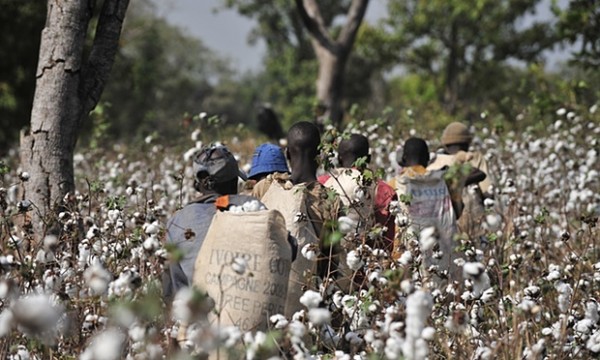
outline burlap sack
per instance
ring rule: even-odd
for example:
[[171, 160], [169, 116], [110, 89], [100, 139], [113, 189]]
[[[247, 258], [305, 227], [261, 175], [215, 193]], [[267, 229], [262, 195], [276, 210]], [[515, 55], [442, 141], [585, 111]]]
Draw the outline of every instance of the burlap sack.
[[485, 211], [483, 204], [483, 192], [488, 191], [491, 183], [487, 164], [481, 153], [460, 151], [455, 155], [442, 154], [438, 154], [435, 160], [426, 168], [429, 170], [437, 170], [444, 167], [468, 162], [473, 166], [486, 173], [486, 179], [478, 184], [460, 189], [460, 195], [462, 195], [462, 212], [458, 220], [458, 228], [462, 233], [466, 233], [475, 238], [483, 234], [481, 224]]
[[[194, 285], [207, 292], [210, 297], [214, 299], [219, 317], [213, 315], [211, 321], [218, 322], [222, 325], [236, 325], [243, 331], [257, 330], [266, 331], [268, 323], [268, 319], [271, 315], [284, 313], [291, 262], [291, 248], [287, 240], [288, 234], [283, 216], [277, 210], [263, 210], [254, 212], [236, 213], [218, 211], [214, 217], [196, 261], [193, 281]], [[238, 256], [247, 260], [246, 272], [240, 275], [234, 271], [232, 264]]]
[[299, 254], [297, 258], [292, 264], [289, 279], [287, 296], [285, 308], [285, 316], [289, 318], [297, 311], [301, 310], [303, 307], [299, 300], [304, 292], [303, 287], [310, 286], [312, 277], [315, 273], [317, 264], [316, 260], [309, 260], [300, 254], [303, 247], [308, 244], [312, 244], [318, 248], [319, 244], [319, 238], [316, 230], [309, 216], [306, 190], [302, 184], [296, 185], [289, 189], [284, 189], [281, 183], [273, 181], [261, 200], [267, 208], [279, 210], [284, 217], [287, 229], [293, 237], [297, 238]]
[[428, 227], [434, 226], [437, 230], [439, 246], [444, 256], [438, 261], [434, 261], [431, 252], [423, 255], [425, 268], [435, 264], [439, 265], [440, 270], [447, 270], [451, 273], [458, 274], [453, 263], [455, 256], [453, 256], [455, 246], [453, 237], [456, 232], [456, 218], [447, 186], [443, 178], [444, 170], [429, 171], [423, 175], [410, 176], [397, 176], [396, 181], [398, 194], [410, 194], [410, 206], [403, 205], [404, 211], [408, 214], [410, 226], [418, 232]]

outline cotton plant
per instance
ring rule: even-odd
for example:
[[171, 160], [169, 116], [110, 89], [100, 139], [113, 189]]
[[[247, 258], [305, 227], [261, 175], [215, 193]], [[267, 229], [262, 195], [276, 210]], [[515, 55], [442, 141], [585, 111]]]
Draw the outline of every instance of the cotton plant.
[[[335, 356], [340, 359], [366, 358], [370, 354], [414, 358], [435, 356], [476, 359], [511, 358], [538, 359], [554, 353], [561, 357], [592, 358], [600, 355], [598, 309], [600, 266], [596, 246], [600, 208], [598, 145], [600, 128], [591, 109], [566, 109], [555, 112], [556, 120], [544, 136], [531, 129], [498, 135], [493, 128], [480, 128], [472, 145], [484, 153], [494, 179], [490, 198], [484, 200], [485, 215], [480, 224], [484, 234], [476, 238], [467, 234], [456, 238], [456, 265], [462, 278], [440, 284], [430, 280], [435, 268], [422, 269], [426, 249], [436, 253], [433, 238], [412, 230], [395, 258], [383, 249], [364, 247], [360, 240], [378, 236], [376, 231], [355, 231], [355, 224], [347, 223], [348, 257], [344, 262], [356, 276], [352, 290], [340, 288], [333, 277], [318, 280], [318, 287], [304, 297], [307, 307], [289, 319], [281, 314], [269, 314], [267, 332], [247, 334], [235, 328], [214, 328], [205, 322], [210, 308], [191, 288], [181, 293], [168, 308], [160, 299], [160, 278], [167, 259], [163, 243], [167, 219], [196, 195], [191, 179], [193, 171], [184, 158], [185, 149], [190, 149], [189, 156], [202, 146], [203, 134], [195, 134], [181, 151], [169, 151], [152, 138], [145, 154], [131, 154], [125, 147], [101, 154], [80, 153], [75, 156], [77, 191], [64, 197], [54, 231], [46, 233], [38, 245], [30, 247], [30, 231], [19, 223], [35, 205], [18, 195], [19, 186], [30, 177], [16, 169], [0, 180], [0, 213], [5, 221], [0, 235], [5, 244], [0, 254], [0, 337], [8, 344], [1, 356], [9, 359], [44, 358], [46, 346], [58, 346], [66, 356], [95, 359], [101, 346], [108, 357], [157, 359], [179, 353], [173, 349], [183, 321], [196, 324], [186, 330], [191, 352], [209, 349], [237, 351], [238, 357], [259, 358], [264, 355], [301, 359]], [[394, 126], [379, 120], [352, 123], [349, 132], [366, 134], [371, 140], [372, 167], [386, 169], [386, 174], [395, 174]], [[34, 319], [55, 325], [34, 330], [27, 299], [45, 296], [39, 308], [49, 310]], [[410, 228], [409, 217], [402, 213], [400, 204], [392, 205], [397, 227], [407, 232]], [[426, 311], [416, 318], [412, 301], [421, 293], [427, 294]], [[322, 256], [318, 248], [305, 245], [297, 255], [314, 260]], [[233, 271], [248, 274], [242, 260], [231, 263]], [[279, 339], [281, 353], [269, 346], [271, 335]], [[79, 348], [70, 340], [71, 328], [81, 337]], [[48, 345], [33, 346], [31, 339], [41, 337]]]

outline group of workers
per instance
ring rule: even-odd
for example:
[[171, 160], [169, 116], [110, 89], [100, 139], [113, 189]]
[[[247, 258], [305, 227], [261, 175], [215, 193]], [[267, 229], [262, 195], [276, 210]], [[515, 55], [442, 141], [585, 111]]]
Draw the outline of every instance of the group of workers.
[[[167, 223], [166, 241], [177, 246], [183, 256], [169, 264], [164, 276], [164, 296], [169, 299], [182, 287], [193, 285], [194, 264], [214, 215], [218, 211], [214, 204], [220, 196], [227, 195], [230, 204], [239, 206], [251, 200], [261, 200], [275, 182], [289, 188], [300, 185], [307, 190], [306, 213], [317, 236], [324, 242], [324, 236], [341, 217], [350, 218], [355, 229], [379, 228], [379, 234], [367, 245], [384, 249], [397, 258], [405, 246], [407, 229], [414, 230], [413, 237], [426, 227], [433, 227], [438, 235], [442, 251], [446, 252], [443, 259], [447, 276], [452, 261], [453, 235], [466, 224], [477, 222], [476, 217], [483, 215], [479, 206], [490, 189], [487, 165], [480, 153], [468, 151], [473, 137], [465, 124], [454, 122], [447, 126], [441, 137], [443, 148], [433, 157], [425, 140], [413, 137], [406, 140], [397, 153], [399, 170], [389, 182], [366, 175], [370, 159], [368, 138], [357, 133], [342, 138], [337, 142], [338, 167], [327, 171], [318, 176], [321, 136], [318, 127], [309, 121], [294, 123], [287, 133], [287, 145], [284, 150], [278, 145], [269, 143], [258, 146], [253, 155], [252, 166], [247, 175], [239, 169], [238, 164], [232, 153], [223, 145], [204, 148], [194, 159], [194, 187], [200, 193], [198, 198], [178, 211]], [[320, 252], [326, 257], [332, 254], [331, 248], [320, 247]], [[301, 252], [294, 241], [289, 241], [295, 255]], [[332, 199], [332, 189], [337, 195], [337, 199]]]

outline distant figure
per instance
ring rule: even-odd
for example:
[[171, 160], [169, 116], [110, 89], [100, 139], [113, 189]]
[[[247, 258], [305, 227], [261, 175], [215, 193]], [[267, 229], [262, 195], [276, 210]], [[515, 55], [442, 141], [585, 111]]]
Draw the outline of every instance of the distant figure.
[[451, 189], [454, 196], [459, 198], [462, 204], [461, 210], [458, 223], [460, 230], [476, 236], [481, 234], [481, 229], [480, 225], [484, 212], [483, 199], [486, 197], [491, 197], [490, 190], [491, 182], [487, 163], [481, 153], [468, 151], [472, 140], [472, 136], [467, 126], [459, 122], [453, 122], [446, 127], [441, 137], [441, 141], [444, 148], [444, 152], [436, 157], [428, 167], [429, 170], [434, 170], [449, 166], [469, 164], [472, 168], [471, 173], [464, 183], [460, 180], [455, 182], [459, 185]]
[[278, 141], [284, 137], [284, 133], [280, 122], [276, 114], [268, 104], [266, 104], [261, 106], [257, 115], [257, 129], [268, 137], [268, 139], [276, 143], [280, 143]]
[[[319, 182], [337, 191], [342, 202], [352, 211], [353, 203], [363, 203], [368, 206], [369, 214], [360, 214], [364, 217], [370, 217], [374, 215], [375, 222], [387, 229], [384, 234], [384, 247], [391, 252], [395, 233], [394, 217], [390, 214], [389, 207], [391, 201], [397, 200], [397, 196], [393, 188], [381, 179], [374, 184], [368, 184], [369, 181], [362, 178], [362, 174], [371, 160], [369, 141], [364, 135], [353, 134], [347, 139], [341, 140], [338, 147], [338, 159], [340, 166], [329, 173], [319, 177]], [[372, 194], [373, 199], [364, 199]]]
[[[444, 253], [438, 263], [441, 271], [450, 271], [452, 264], [454, 243], [453, 236], [456, 231], [456, 215], [449, 191], [444, 178], [445, 169], [433, 171], [428, 171], [426, 167], [430, 160], [429, 149], [425, 141], [419, 138], [410, 138], [405, 142], [399, 163], [402, 167], [400, 174], [396, 176], [393, 184], [401, 201], [402, 215], [406, 217], [406, 228], [397, 228], [396, 244], [394, 244], [395, 258], [401, 253], [407, 242], [426, 228], [434, 227], [440, 250]], [[431, 247], [423, 256], [425, 268], [428, 268], [435, 263]]]
[[431, 169], [439, 169], [446, 165], [451, 165], [457, 162], [468, 162], [474, 167], [486, 174], [486, 177], [478, 183], [483, 194], [489, 195], [491, 180], [487, 163], [483, 156], [480, 152], [473, 152], [469, 150], [471, 142], [473, 138], [467, 126], [459, 122], [451, 122], [444, 130], [441, 137], [444, 152], [436, 157], [428, 167]]

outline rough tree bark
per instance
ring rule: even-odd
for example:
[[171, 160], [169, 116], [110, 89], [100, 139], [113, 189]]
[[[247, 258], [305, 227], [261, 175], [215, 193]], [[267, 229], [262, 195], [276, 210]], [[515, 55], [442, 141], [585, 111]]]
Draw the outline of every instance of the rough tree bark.
[[365, 15], [369, 0], [353, 0], [349, 8], [345, 22], [336, 40], [331, 38], [325, 26], [316, 0], [296, 0], [296, 5], [304, 25], [311, 35], [311, 42], [319, 64], [318, 76], [316, 84], [317, 94], [317, 99], [326, 112], [320, 120], [330, 119], [335, 126], [340, 127], [344, 112], [342, 103], [343, 97], [345, 67], [355, 40], [357, 31]]
[[25, 198], [32, 203], [31, 221], [34, 239], [40, 239], [53, 221], [56, 209], [62, 206], [63, 197], [74, 190], [73, 155], [81, 123], [87, 119], [89, 113], [96, 105], [103, 90], [115, 57], [123, 23], [129, 0], [104, 0], [95, 32], [93, 44], [87, 59], [83, 59], [83, 51], [89, 24], [96, 2], [95, 0], [48, 0], [46, 23], [42, 33], [36, 78], [37, 76], [30, 126], [21, 136], [20, 151], [22, 168], [30, 174], [30, 179], [25, 184]]

